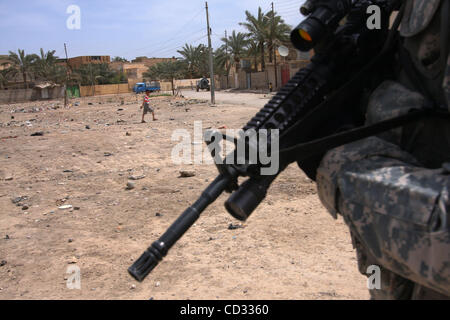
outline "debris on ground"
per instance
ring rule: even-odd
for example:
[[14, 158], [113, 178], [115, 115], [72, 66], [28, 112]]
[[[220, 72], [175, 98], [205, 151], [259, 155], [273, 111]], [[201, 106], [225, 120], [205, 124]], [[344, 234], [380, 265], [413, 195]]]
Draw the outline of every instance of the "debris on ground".
[[127, 190], [131, 190], [135, 189], [135, 183], [129, 181], [127, 184], [126, 189]]
[[44, 136], [44, 132], [36, 132], [30, 135], [33, 137], [38, 136]]
[[228, 227], [228, 230], [234, 230], [243, 228], [244, 227], [240, 224], [235, 224], [231, 223]]
[[17, 197], [12, 199], [11, 200], [13, 204], [17, 204], [23, 201], [29, 200], [28, 199], [28, 197], [26, 196], [19, 196], [21, 197]]
[[180, 177], [183, 178], [194, 177], [196, 175], [194, 171], [180, 171]]
[[131, 180], [135, 181], [144, 179], [146, 176], [144, 175], [140, 175], [142, 176], [131, 176], [130, 175], [129, 180]]

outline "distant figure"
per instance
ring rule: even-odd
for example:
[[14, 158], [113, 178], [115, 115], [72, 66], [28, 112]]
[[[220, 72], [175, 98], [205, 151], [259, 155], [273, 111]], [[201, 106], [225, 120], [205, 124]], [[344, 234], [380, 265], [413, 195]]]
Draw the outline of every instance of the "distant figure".
[[269, 91], [272, 92], [273, 92], [273, 86], [271, 82], [269, 84]]
[[145, 115], [150, 112], [151, 114], [152, 112], [153, 121], [157, 121], [158, 119], [155, 118], [154, 110], [150, 105], [150, 95], [151, 91], [150, 90], [146, 90], [144, 99], [143, 103], [140, 108], [141, 110], [143, 107], [142, 123], [146, 123], [146, 121], [144, 119]]

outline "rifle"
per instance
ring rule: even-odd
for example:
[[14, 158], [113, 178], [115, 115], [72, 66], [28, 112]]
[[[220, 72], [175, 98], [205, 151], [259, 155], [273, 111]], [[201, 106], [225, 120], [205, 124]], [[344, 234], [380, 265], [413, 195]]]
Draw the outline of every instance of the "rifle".
[[[265, 176], [260, 173], [264, 165], [248, 161], [244, 164], [216, 164], [220, 174], [206, 189], [195, 203], [183, 212], [180, 216], [158, 240], [154, 242], [128, 270], [136, 280], [143, 281], [146, 277], [168, 253], [170, 249], [198, 219], [203, 211], [225, 191], [232, 194], [225, 204], [226, 210], [235, 218], [241, 221], [246, 221], [264, 199], [270, 186], [280, 173], [291, 163], [297, 162], [302, 170], [315, 181], [315, 172], [322, 157], [330, 149], [404, 125], [434, 114], [431, 109], [416, 110], [406, 115], [369, 126], [364, 126], [364, 111], [359, 108], [367, 100], [369, 95], [382, 81], [394, 77], [394, 54], [398, 28], [402, 13], [397, 18], [392, 29], [389, 31], [389, 19], [393, 11], [399, 9], [402, 0], [308, 0], [300, 11], [309, 17], [292, 31], [291, 40], [295, 47], [304, 52], [315, 48], [315, 55], [307, 66], [299, 71], [270, 101], [264, 108], [253, 117], [243, 129], [244, 133], [253, 130], [257, 134], [263, 130], [278, 129], [280, 140], [280, 163], [278, 171], [272, 175]], [[367, 8], [375, 3], [382, 11], [382, 28], [378, 30], [368, 30], [367, 25]], [[245, 182], [239, 185], [237, 180], [241, 177], [248, 178]], [[239, 156], [234, 152], [226, 157], [235, 159]], [[224, 136], [224, 138], [237, 144], [237, 139]], [[255, 147], [245, 140], [248, 149]], [[267, 145], [271, 145], [271, 135], [268, 136]], [[347, 23], [339, 25], [345, 17]]]

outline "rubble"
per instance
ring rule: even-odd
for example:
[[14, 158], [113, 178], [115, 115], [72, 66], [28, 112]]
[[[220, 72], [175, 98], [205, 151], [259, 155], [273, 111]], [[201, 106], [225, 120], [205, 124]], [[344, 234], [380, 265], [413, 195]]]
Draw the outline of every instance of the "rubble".
[[196, 175], [194, 171], [180, 171], [180, 177], [184, 178], [193, 177]]

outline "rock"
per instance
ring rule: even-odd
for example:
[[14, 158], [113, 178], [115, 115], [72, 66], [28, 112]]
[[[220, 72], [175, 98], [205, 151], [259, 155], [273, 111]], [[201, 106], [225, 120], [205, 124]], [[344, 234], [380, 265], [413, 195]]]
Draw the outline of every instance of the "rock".
[[22, 207], [22, 211], [23, 209], [24, 211], [29, 209], [29, 206], [25, 205]]
[[78, 261], [76, 257], [72, 257], [69, 261], [68, 264], [76, 264]]
[[159, 281], [157, 283], [156, 281], [155, 287], [160, 287], [160, 285], [161, 285]]
[[87, 125], [84, 127], [88, 130], [90, 130], [92, 128], [88, 125]]
[[12, 203], [15, 204], [17, 204], [28, 199], [28, 197], [24, 196], [20, 196], [22, 197], [17, 197], [13, 199], [12, 198]]
[[161, 217], [164, 216], [160, 213], [156, 213], [155, 216], [157, 217]]
[[71, 170], [64, 170], [63, 173], [73, 173], [73, 171]]
[[44, 136], [44, 132], [36, 132], [30, 135], [33, 137], [38, 136]]
[[180, 177], [184, 178], [193, 177], [196, 175], [195, 172], [191, 171], [180, 171]]
[[68, 239], [68, 242], [71, 243], [75, 240], [72, 239]]
[[134, 285], [131, 285], [130, 289], [132, 290], [136, 289], [136, 285], [132, 284]]
[[105, 152], [104, 155], [105, 157], [109, 157], [114, 155], [113, 154], [109, 152]]
[[92, 105], [94, 104], [89, 102], [88, 105]]
[[235, 225], [231, 223], [228, 228], [228, 230], [234, 230], [238, 229], [243, 228], [243, 226], [239, 224]]
[[135, 189], [135, 185], [134, 183], [129, 181], [127, 184], [126, 190], [131, 190]]
[[11, 176], [7, 176], [6, 178], [5, 176], [5, 181], [12, 181], [13, 179], [13, 177]]
[[64, 205], [62, 206], [61, 206], [57, 209], [64, 210], [73, 209], [73, 206], [71, 205]]
[[79, 211], [80, 209], [80, 207], [75, 207], [73, 208], [75, 211]]
[[7, 263], [7, 261], [6, 260], [2, 260], [0, 263], [0, 267], [2, 267], [6, 265]]
[[144, 175], [140, 175], [142, 176], [131, 176], [130, 175], [129, 180], [133, 180], [135, 181], [144, 179], [146, 176]]
[[126, 131], [126, 136], [131, 136], [131, 133], [127, 132]]
[[9, 235], [6, 235], [4, 239], [7, 240], [11, 239], [10, 238]]

